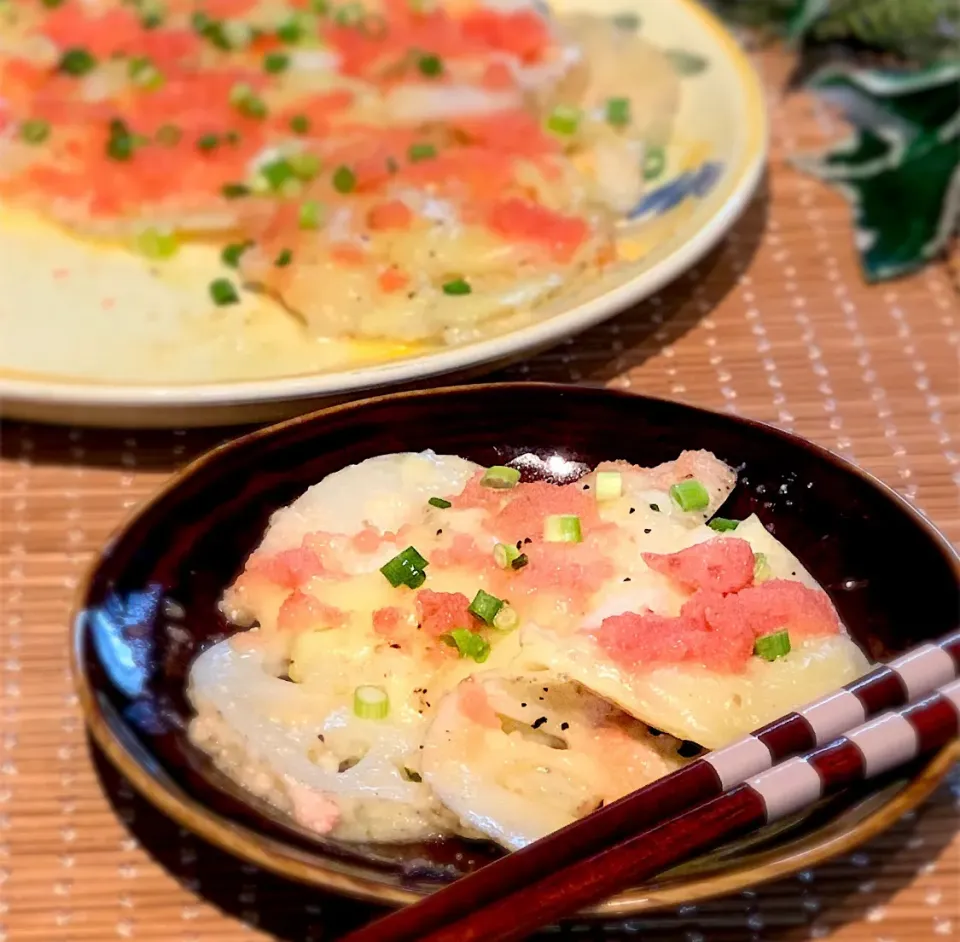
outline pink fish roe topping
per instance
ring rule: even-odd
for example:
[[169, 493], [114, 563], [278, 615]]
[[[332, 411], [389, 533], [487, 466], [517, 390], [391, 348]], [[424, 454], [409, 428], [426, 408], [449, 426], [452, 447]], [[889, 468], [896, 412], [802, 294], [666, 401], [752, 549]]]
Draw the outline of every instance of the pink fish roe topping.
[[366, 526], [363, 530], [356, 534], [351, 539], [351, 546], [358, 551], [364, 553], [372, 553], [379, 549], [381, 543], [391, 541], [389, 534], [382, 534], [377, 528], [370, 526]]
[[724, 594], [736, 592], [752, 583], [755, 563], [753, 550], [747, 541], [736, 538], [715, 538], [672, 554], [643, 553], [642, 557], [649, 567], [673, 580], [687, 590], [708, 589]]
[[248, 571], [257, 572], [278, 585], [288, 588], [295, 589], [303, 585], [313, 577], [323, 574], [325, 570], [321, 557], [311, 549], [304, 547], [281, 551], [273, 555], [261, 557], [253, 556], [247, 566]]
[[437, 592], [426, 588], [417, 592], [416, 603], [419, 622], [423, 631], [434, 637], [438, 637], [458, 627], [473, 627], [474, 621], [468, 610], [470, 600], [462, 593]]
[[305, 630], [334, 628], [343, 626], [347, 620], [346, 614], [340, 609], [322, 602], [311, 595], [297, 589], [289, 595], [280, 607], [277, 618], [277, 626], [280, 631], [289, 632], [300, 632]]
[[753, 651], [754, 637], [749, 630], [732, 630], [728, 632], [713, 632], [691, 618], [659, 615], [650, 612], [638, 614], [628, 613], [607, 618], [594, 633], [598, 644], [614, 662], [627, 669], [646, 668], [688, 662], [700, 663], [718, 670], [736, 673], [744, 668]]
[[840, 628], [838, 616], [828, 596], [823, 592], [791, 580], [776, 579], [749, 587], [725, 599], [720, 607], [707, 613], [708, 623], [713, 630], [727, 631], [734, 627], [748, 626], [757, 637], [782, 629], [788, 630], [794, 642], [806, 638], [839, 634]]
[[320, 834], [329, 833], [340, 821], [341, 813], [338, 805], [324, 794], [306, 786], [293, 782], [288, 782], [286, 787], [293, 805], [294, 816], [302, 825]]
[[466, 718], [479, 725], [490, 728], [500, 728], [500, 722], [496, 713], [490, 703], [484, 688], [471, 677], [460, 685], [457, 702], [459, 710]]
[[444, 568], [463, 567], [478, 568], [492, 560], [492, 554], [481, 549], [473, 537], [462, 533], [455, 533], [449, 546], [436, 549], [432, 552], [430, 562], [436, 568]]
[[399, 607], [384, 607], [374, 611], [372, 617], [373, 628], [376, 633], [388, 638], [395, 638], [404, 625], [408, 613]]
[[753, 653], [754, 643], [758, 637], [783, 629], [788, 631], [794, 643], [806, 638], [837, 634], [840, 629], [838, 617], [825, 593], [790, 580], [773, 580], [726, 595], [716, 591], [700, 590], [683, 606], [680, 616], [663, 616], [648, 612], [638, 614], [628, 613], [607, 618], [593, 634], [598, 643], [613, 661], [628, 669], [693, 662], [721, 671], [736, 672], [744, 669]]

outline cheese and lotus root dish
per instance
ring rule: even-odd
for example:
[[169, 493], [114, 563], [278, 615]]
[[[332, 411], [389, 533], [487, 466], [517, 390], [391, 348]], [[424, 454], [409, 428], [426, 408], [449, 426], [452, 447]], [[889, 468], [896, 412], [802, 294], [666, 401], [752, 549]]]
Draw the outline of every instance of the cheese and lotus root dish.
[[[199, 244], [214, 248], [202, 301], [212, 313], [255, 296], [272, 299], [275, 317], [297, 319], [306, 337], [436, 345], [463, 343], [524, 322], [531, 311], [566, 287], [584, 282], [623, 257], [616, 226], [640, 201], [647, 179], [659, 174], [680, 98], [679, 76], [668, 55], [644, 40], [624, 17], [555, 14], [533, 0], [288, 0], [20, 0], [0, 4], [0, 216], [28, 213], [54, 224], [47, 242], [70, 237], [129, 248], [162, 285], [178, 252]], [[18, 229], [0, 226], [0, 254], [4, 239], [21, 239]]]
[[[869, 663], [844, 630], [830, 600], [797, 559], [752, 516], [738, 522], [714, 516], [735, 485], [736, 473], [707, 451], [689, 451], [653, 469], [609, 461], [593, 469], [525, 454], [510, 466], [482, 468], [468, 460], [428, 452], [378, 456], [331, 474], [272, 517], [263, 539], [222, 599], [222, 612], [243, 630], [202, 652], [191, 667], [187, 692], [196, 711], [189, 736], [228, 776], [313, 831], [347, 841], [412, 842], [460, 834], [517, 849], [564, 825], [864, 673]], [[530, 477], [575, 479], [565, 485], [520, 478]]]

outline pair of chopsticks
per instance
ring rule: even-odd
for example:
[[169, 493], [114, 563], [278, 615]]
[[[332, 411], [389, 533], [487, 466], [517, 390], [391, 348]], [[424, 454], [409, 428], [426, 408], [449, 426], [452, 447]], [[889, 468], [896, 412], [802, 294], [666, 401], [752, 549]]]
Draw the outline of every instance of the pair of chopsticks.
[[342, 942], [507, 942], [527, 937], [533, 931], [731, 839], [808, 807], [823, 797], [940, 749], [960, 734], [960, 630], [935, 643], [925, 644], [854, 682], [653, 783], [403, 909], [350, 934]]

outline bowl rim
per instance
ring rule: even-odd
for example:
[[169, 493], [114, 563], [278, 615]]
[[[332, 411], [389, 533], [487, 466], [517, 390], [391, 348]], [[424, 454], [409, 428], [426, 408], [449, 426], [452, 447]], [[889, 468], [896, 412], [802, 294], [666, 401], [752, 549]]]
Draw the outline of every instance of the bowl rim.
[[93, 379], [0, 369], [0, 402], [11, 417], [41, 408], [49, 415], [84, 409], [144, 410], [230, 408], [234, 413], [262, 405], [354, 394], [457, 374], [522, 357], [603, 322], [668, 285], [712, 250], [749, 205], [765, 170], [770, 131], [763, 87], [757, 71], [726, 26], [698, 0], [678, 0], [735, 70], [746, 121], [740, 158], [731, 167], [725, 197], [702, 227], [650, 268], [598, 296], [524, 327], [476, 342], [411, 357], [325, 373], [309, 372], [269, 378], [176, 383], [99, 382]]
[[[94, 559], [88, 564], [74, 592], [70, 621], [70, 667], [82, 714], [93, 739], [113, 765], [147, 801], [178, 824], [231, 855], [293, 881], [382, 905], [399, 906], [415, 902], [423, 896], [414, 890], [328, 868], [289, 852], [281, 840], [271, 838], [268, 842], [252, 827], [232, 821], [175, 788], [171, 790], [149, 773], [113, 728], [99, 705], [96, 690], [87, 675], [83, 650], [86, 637], [86, 598], [103, 558], [125, 532], [139, 519], [203, 467], [241, 445], [282, 433], [291, 428], [386, 402], [436, 398], [458, 393], [482, 394], [490, 389], [521, 394], [529, 389], [675, 405], [728, 420], [812, 450], [816, 456], [854, 474], [888, 498], [916, 526], [942, 550], [960, 582], [960, 554], [931, 521], [882, 480], [821, 445], [762, 421], [675, 400], [602, 387], [542, 382], [483, 383], [396, 392], [338, 404], [258, 428], [203, 452], [174, 474], [115, 527]], [[854, 822], [828, 822], [802, 838], [752, 854], [750, 864], [735, 864], [715, 874], [693, 875], [664, 883], [632, 888], [578, 913], [580, 918], [603, 919], [631, 917], [640, 913], [721, 896], [806, 869], [852, 849], [886, 829], [928, 797], [960, 758], [959, 740], [941, 749], [902, 787]], [[878, 798], [883, 792], [872, 792], [863, 802]]]

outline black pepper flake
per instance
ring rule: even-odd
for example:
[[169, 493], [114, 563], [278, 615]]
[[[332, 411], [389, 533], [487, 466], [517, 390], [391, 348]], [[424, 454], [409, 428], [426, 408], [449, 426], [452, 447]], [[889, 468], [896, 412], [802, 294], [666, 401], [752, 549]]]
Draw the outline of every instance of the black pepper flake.
[[325, 738], [323, 734], [318, 734], [317, 739], [321, 742], [325, 742]]
[[522, 548], [523, 542], [522, 540], [518, 540], [516, 544], [516, 548], [519, 550]]
[[524, 539], [524, 544], [530, 544], [533, 542], [531, 538], [530, 539], [529, 537]]
[[585, 484], [584, 486], [583, 484], [583, 490], [589, 490], [590, 488], [589, 484]]
[[570, 724], [568, 722], [564, 722], [562, 723], [561, 724], [560, 729], [564, 731], [568, 729]]
[[548, 692], [549, 690], [549, 688], [545, 686], [545, 687], [542, 688], [544, 692]]
[[642, 531], [646, 534], [650, 534], [652, 533], [652, 529], [650, 528], [644, 528], [644, 531]]
[[390, 643], [389, 647], [392, 649], [397, 649], [398, 651], [401, 647], [399, 644], [395, 643]]
[[655, 503], [651, 503], [649, 506], [652, 511], [660, 513], [660, 509], [659, 505]]
[[630, 508], [629, 509], [629, 514], [634, 514], [636, 509], [632, 507]]
[[543, 701], [544, 699], [544, 697], [543, 696], [539, 696], [538, 699], [539, 701]]
[[436, 532], [437, 537], [438, 536], [442, 535], [443, 532], [442, 529], [438, 529]]
[[523, 702], [520, 704], [522, 708], [526, 708], [527, 707], [527, 703]]
[[798, 574], [794, 571], [790, 573], [792, 576], [796, 576]]
[[537, 729], [548, 721], [546, 716], [541, 716], [535, 720], [532, 724], [532, 728]]
[[631, 580], [631, 578], [629, 577], [625, 577], [623, 580], [623, 582], [630, 582]]

